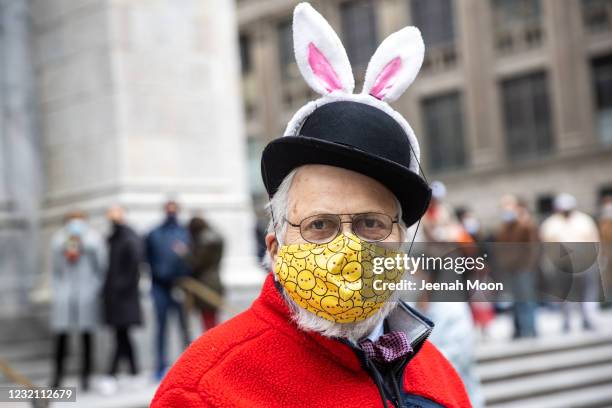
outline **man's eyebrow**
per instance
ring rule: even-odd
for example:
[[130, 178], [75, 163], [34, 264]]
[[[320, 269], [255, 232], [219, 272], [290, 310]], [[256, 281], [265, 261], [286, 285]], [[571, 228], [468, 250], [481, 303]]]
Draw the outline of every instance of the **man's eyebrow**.
[[342, 212], [332, 211], [328, 209], [322, 209], [318, 208], [311, 210], [307, 211], [305, 214], [300, 216], [300, 221], [306, 218], [316, 215], [330, 214], [335, 215], [340, 214], [344, 215], [345, 214], [356, 214], [375, 213], [384, 214], [388, 215], [393, 218], [398, 216], [397, 211], [392, 214], [389, 214], [381, 208], [382, 209], [372, 209], [353, 212]]
[[299, 216], [300, 219], [297, 221], [300, 221], [304, 219], [315, 215], [324, 214], [334, 214], [334, 212], [327, 209], [315, 208], [316, 209], [311, 209], [305, 213]]

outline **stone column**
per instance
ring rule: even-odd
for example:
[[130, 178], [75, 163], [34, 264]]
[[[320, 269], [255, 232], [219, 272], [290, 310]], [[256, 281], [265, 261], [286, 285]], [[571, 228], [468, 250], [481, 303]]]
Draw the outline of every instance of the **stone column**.
[[262, 278], [254, 258], [254, 228], [246, 178], [246, 142], [240, 92], [237, 29], [234, 2], [122, 0], [82, 1], [39, 0], [33, 2], [38, 48], [37, 59], [47, 162], [46, 172], [48, 188], [44, 203], [44, 214], [49, 233], [56, 228], [64, 211], [76, 206], [90, 212], [95, 225], [104, 231], [103, 212], [112, 202], [120, 202], [128, 208], [129, 219], [140, 232], [145, 233], [162, 219], [162, 204], [170, 195], [182, 205], [184, 219], [202, 213], [226, 238], [226, 248], [222, 272], [225, 282], [232, 284], [253, 284]]
[[470, 155], [470, 159], [474, 168], [482, 168], [493, 167], [499, 164], [504, 158], [503, 130], [501, 120], [500, 106], [494, 69], [494, 52], [492, 28], [490, 18], [490, 2], [478, 0], [463, 0], [453, 2], [458, 23], [457, 44], [461, 65], [465, 75], [465, 85], [464, 102], [466, 121], [466, 148]]
[[278, 58], [275, 26], [268, 24], [257, 22], [254, 30], [253, 41], [253, 68], [255, 77], [258, 83], [258, 91], [260, 94], [260, 102], [257, 108], [258, 121], [260, 125], [261, 132], [258, 136], [262, 143], [267, 143], [272, 140], [281, 135], [284, 130], [280, 124], [279, 112], [282, 112], [280, 86], [281, 88], [280, 75], [278, 68]]
[[2, 31], [0, 38], [0, 274], [3, 283], [0, 287], [0, 315], [20, 314], [27, 313], [28, 294], [36, 279], [34, 271], [38, 270], [37, 215], [38, 217], [40, 175], [39, 169], [40, 157], [37, 137], [36, 112], [33, 95], [35, 85], [31, 60], [30, 14], [28, 0], [0, 0], [0, 24]]
[[590, 83], [585, 41], [582, 34], [582, 12], [580, 2], [576, 0], [569, 0], [560, 2], [555, 0], [544, 0], [544, 12], [546, 35], [551, 57], [550, 74], [551, 103], [554, 110], [554, 122], [557, 148], [561, 154], [570, 153], [577, 150], [587, 149], [596, 142], [592, 135], [592, 119]]
[[7, 59], [5, 54], [6, 42], [6, 35], [4, 32], [4, 0], [0, 4], [0, 27], [2, 27], [2, 31], [0, 31], [0, 225], [2, 225], [5, 214], [8, 210], [8, 195], [6, 190], [7, 178], [6, 159], [5, 132], [4, 106], [5, 102], [5, 79], [4, 81], [6, 67], [5, 67]]

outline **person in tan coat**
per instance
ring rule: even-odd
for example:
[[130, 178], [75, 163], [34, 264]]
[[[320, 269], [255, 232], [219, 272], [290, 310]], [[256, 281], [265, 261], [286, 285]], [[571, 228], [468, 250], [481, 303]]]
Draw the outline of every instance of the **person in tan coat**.
[[[540, 232], [541, 240], [545, 242], [568, 243], [575, 246], [579, 243], [599, 243], [600, 239], [597, 225], [590, 215], [577, 210], [576, 198], [566, 192], [556, 197], [554, 204], [556, 212], [543, 222]], [[599, 277], [596, 263], [592, 268], [574, 278], [575, 282], [580, 285], [581, 289], [580, 299], [570, 299], [579, 301], [583, 328], [588, 331], [594, 329], [594, 322], [597, 309], [597, 302], [599, 286], [597, 281]], [[566, 332], [570, 330], [570, 309], [574, 302], [566, 301], [562, 303], [563, 323], [563, 330]]]
[[602, 275], [604, 282], [604, 293], [607, 299], [612, 298], [612, 194], [608, 194], [603, 198], [602, 203], [599, 220], [599, 227], [601, 242]]

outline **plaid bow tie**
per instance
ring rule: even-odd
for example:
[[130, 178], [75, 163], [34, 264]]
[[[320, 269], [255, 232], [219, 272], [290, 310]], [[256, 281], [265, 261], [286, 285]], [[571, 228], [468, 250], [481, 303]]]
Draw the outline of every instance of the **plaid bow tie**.
[[381, 336], [374, 342], [367, 338], [359, 342], [360, 347], [364, 352], [368, 359], [370, 359], [380, 363], [389, 363], [414, 352], [405, 333], [400, 331], [394, 331]]

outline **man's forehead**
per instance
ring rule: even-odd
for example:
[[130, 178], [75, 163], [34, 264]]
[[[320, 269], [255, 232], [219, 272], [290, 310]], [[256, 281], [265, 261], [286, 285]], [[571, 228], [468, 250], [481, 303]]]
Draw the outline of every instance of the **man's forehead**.
[[368, 177], [343, 168], [321, 165], [308, 165], [298, 169], [289, 192], [289, 213], [294, 214], [298, 213], [304, 216], [323, 213], [341, 213], [378, 212], [388, 213], [397, 211], [395, 198], [391, 192], [380, 183]]
[[374, 186], [378, 189], [387, 189], [381, 183], [366, 175], [341, 167], [319, 164], [307, 164], [297, 168], [293, 183], [311, 183], [319, 186], [334, 185], [342, 185], [348, 188], [357, 188], [361, 186], [366, 186], [370, 187]]

